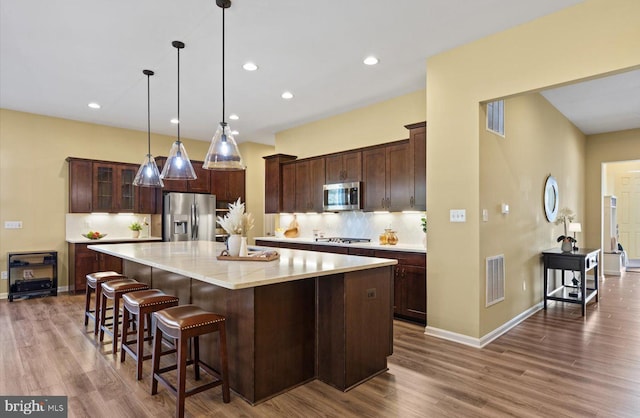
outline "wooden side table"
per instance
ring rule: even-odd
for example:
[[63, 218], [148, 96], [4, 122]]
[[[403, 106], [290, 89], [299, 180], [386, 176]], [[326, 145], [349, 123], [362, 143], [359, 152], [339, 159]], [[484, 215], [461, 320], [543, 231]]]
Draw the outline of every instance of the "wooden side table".
[[[582, 309], [582, 314], [584, 317], [586, 310], [586, 304], [593, 298], [598, 302], [599, 259], [600, 249], [579, 249], [575, 251], [567, 252], [563, 252], [558, 248], [546, 250], [542, 252], [544, 265], [544, 308], [546, 311], [547, 305], [547, 300], [552, 300], [580, 304]], [[548, 288], [548, 270], [561, 270], [562, 274], [562, 284], [558, 287], [550, 291]], [[579, 286], [571, 285], [566, 284], [565, 271], [580, 272], [580, 282]], [[594, 282], [593, 287], [588, 287], [586, 273], [593, 269], [594, 271]]]

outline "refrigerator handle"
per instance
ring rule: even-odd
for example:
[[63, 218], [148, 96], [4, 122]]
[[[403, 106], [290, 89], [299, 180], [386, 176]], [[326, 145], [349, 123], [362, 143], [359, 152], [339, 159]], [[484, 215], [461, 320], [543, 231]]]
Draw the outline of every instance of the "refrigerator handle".
[[197, 211], [197, 207], [195, 203], [191, 205], [191, 238], [192, 240], [196, 240], [198, 239], [199, 217]]

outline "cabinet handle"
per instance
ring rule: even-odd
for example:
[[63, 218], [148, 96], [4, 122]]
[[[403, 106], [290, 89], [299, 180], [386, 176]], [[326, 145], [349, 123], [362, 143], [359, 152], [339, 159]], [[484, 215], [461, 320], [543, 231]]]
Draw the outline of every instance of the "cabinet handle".
[[386, 205], [387, 209], [390, 208], [390, 199], [388, 196], [386, 199]]
[[414, 196], [411, 196], [410, 199], [410, 207], [413, 208], [415, 203], [415, 199]]
[[381, 204], [382, 208], [385, 208], [385, 198], [383, 197], [381, 201]]

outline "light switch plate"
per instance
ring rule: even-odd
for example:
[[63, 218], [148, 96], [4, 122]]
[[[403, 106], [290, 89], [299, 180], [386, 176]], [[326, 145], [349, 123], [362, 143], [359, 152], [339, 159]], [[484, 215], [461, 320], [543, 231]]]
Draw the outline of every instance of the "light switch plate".
[[2, 271], [1, 274], [1, 279], [3, 280], [7, 280], [8, 278], [8, 272], [6, 271]]
[[22, 221], [5, 221], [4, 227], [6, 228], [4, 229], [22, 229]]
[[450, 210], [450, 222], [466, 222], [466, 210], [464, 209], [454, 209]]
[[482, 218], [483, 222], [488, 222], [489, 218], [489, 214], [487, 209], [483, 209], [482, 212]]

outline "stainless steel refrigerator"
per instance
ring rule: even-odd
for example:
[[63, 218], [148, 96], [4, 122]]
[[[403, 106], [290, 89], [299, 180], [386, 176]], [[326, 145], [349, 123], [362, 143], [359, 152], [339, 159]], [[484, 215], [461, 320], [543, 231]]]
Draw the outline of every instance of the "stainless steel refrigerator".
[[205, 194], [183, 193], [172, 193], [164, 194], [163, 205], [163, 241], [193, 241], [198, 240], [215, 241], [216, 233], [216, 199], [214, 195]]

